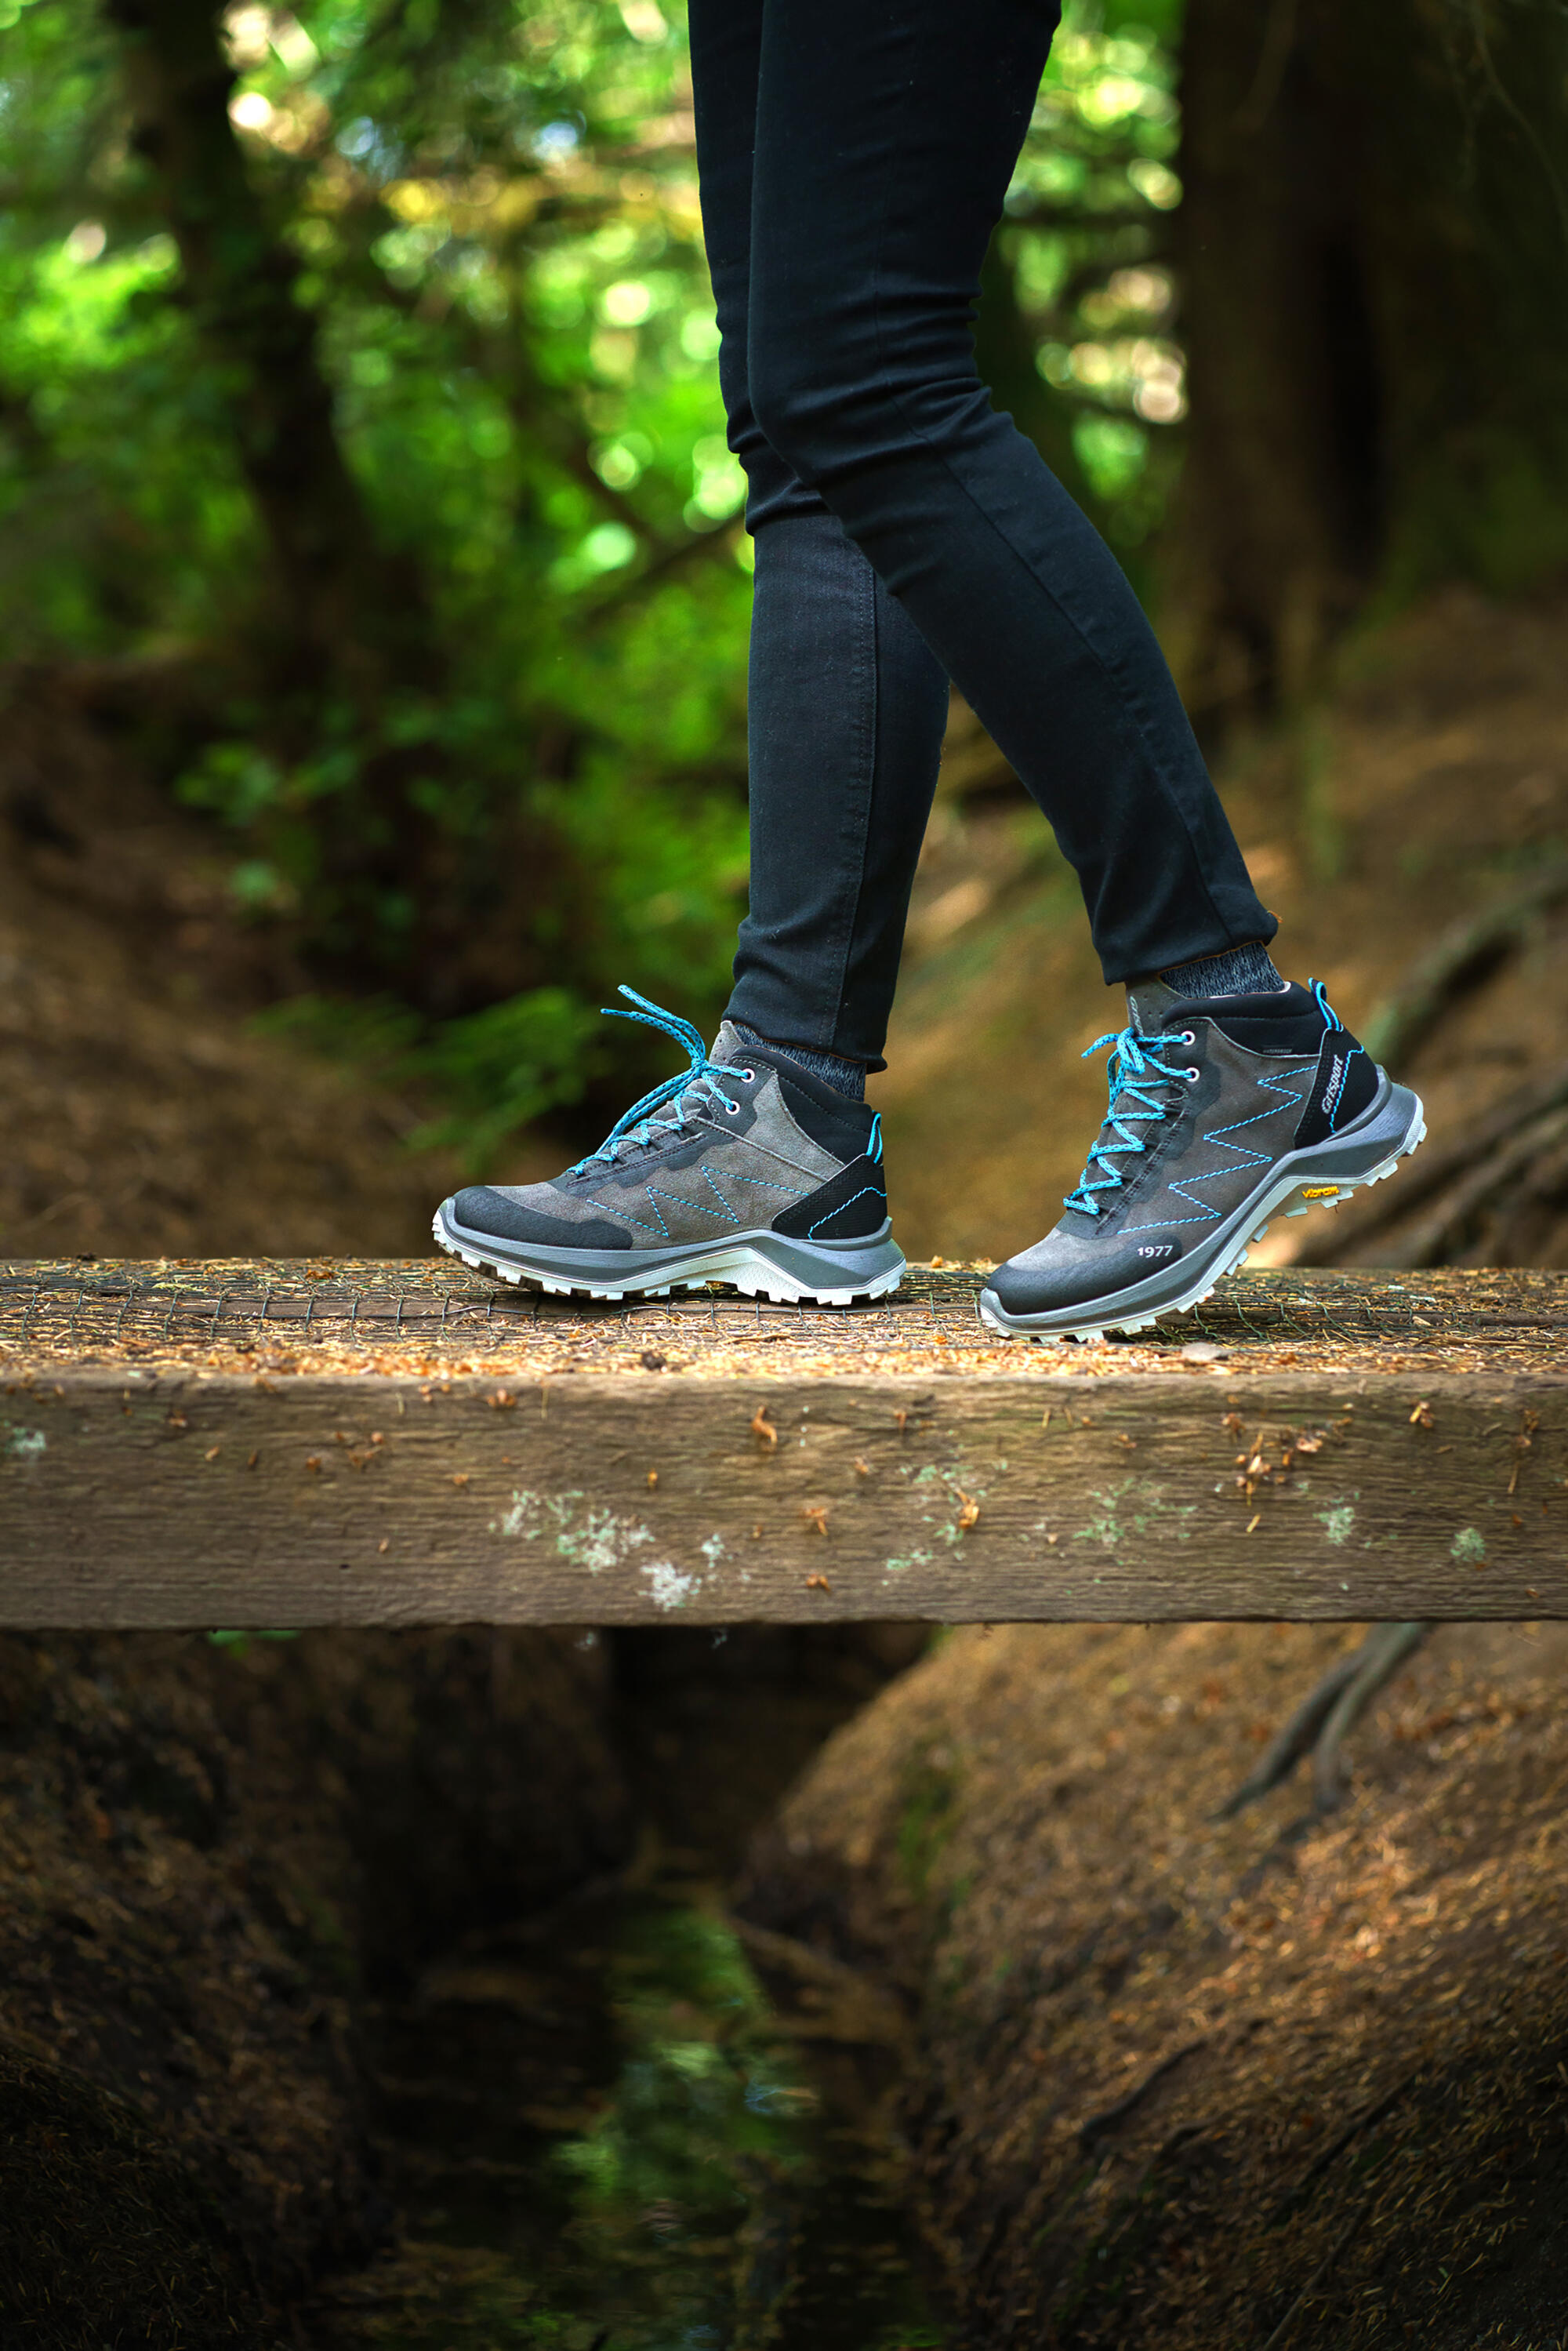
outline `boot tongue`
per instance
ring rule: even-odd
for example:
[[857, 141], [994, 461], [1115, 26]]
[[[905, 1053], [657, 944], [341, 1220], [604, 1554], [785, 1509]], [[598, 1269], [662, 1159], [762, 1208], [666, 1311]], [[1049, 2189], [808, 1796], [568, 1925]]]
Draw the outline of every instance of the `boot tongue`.
[[740, 1039], [732, 1022], [726, 1019], [722, 1023], [711, 1048], [709, 1057], [712, 1061], [725, 1066], [746, 1067], [754, 1050]]
[[740, 1036], [729, 1019], [722, 1022], [710, 1050], [710, 1061], [727, 1067], [783, 1070], [803, 1084], [812, 1082], [809, 1074], [794, 1062], [787, 1047], [776, 1047]]
[[1159, 1034], [1172, 1023], [1174, 1015], [1186, 1008], [1188, 1000], [1156, 977], [1130, 983], [1127, 987], [1129, 1025], [1140, 1035], [1152, 1036]]

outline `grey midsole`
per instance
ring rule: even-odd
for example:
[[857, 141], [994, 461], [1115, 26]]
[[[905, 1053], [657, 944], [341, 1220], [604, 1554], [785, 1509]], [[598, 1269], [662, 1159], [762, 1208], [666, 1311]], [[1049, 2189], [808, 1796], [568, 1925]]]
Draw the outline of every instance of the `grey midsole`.
[[801, 1241], [763, 1228], [743, 1230], [708, 1240], [646, 1249], [593, 1250], [534, 1247], [463, 1226], [444, 1204], [437, 1213], [443, 1232], [453, 1245], [495, 1262], [497, 1259], [537, 1278], [629, 1287], [653, 1280], [701, 1277], [705, 1268], [746, 1249], [799, 1281], [841, 1288], [875, 1280], [904, 1265], [903, 1254], [892, 1238], [890, 1218], [874, 1235], [846, 1240]]
[[1301, 1184], [1361, 1179], [1406, 1145], [1422, 1116], [1417, 1096], [1384, 1077], [1378, 1095], [1359, 1121], [1343, 1134], [1274, 1161], [1252, 1192], [1216, 1227], [1197, 1248], [1145, 1280], [1112, 1294], [1033, 1313], [1009, 1311], [988, 1287], [982, 1295], [988, 1311], [1012, 1331], [1026, 1332], [1071, 1331], [1103, 1321], [1113, 1324], [1168, 1310], [1233, 1243], [1239, 1228], [1254, 1227], [1260, 1215], [1270, 1213], [1268, 1203], [1285, 1201]]

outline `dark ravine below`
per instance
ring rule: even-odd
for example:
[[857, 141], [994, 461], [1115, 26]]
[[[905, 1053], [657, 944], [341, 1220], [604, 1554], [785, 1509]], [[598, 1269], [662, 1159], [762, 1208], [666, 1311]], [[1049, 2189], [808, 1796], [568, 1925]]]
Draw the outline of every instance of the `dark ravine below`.
[[482, 1628], [442, 1635], [344, 1635], [218, 1646], [199, 1635], [0, 1639], [0, 2342], [5, 2351], [262, 2350], [298, 2340], [291, 2314], [325, 2270], [371, 2259], [392, 2218], [367, 2134], [364, 2004], [389, 1970], [420, 1965], [444, 1935], [544, 1905], [625, 1857], [631, 1834], [623, 1781], [608, 1738], [609, 1681], [602, 1658], [551, 1634], [494, 1635]]
[[904, 2010], [842, 1964], [728, 1915], [726, 1896], [747, 1844], [825, 1736], [922, 1646], [907, 1628], [855, 1628], [846, 1635], [653, 1633], [615, 1640], [616, 1734], [636, 1798], [637, 1847], [626, 1868], [575, 1890], [549, 1911], [469, 1935], [367, 2020], [375, 2088], [371, 2122], [401, 2220], [398, 2238], [369, 2271], [332, 2280], [300, 2314], [313, 2351], [913, 2351], [947, 2340], [922, 2278], [916, 2231], [903, 2209], [889, 2112], [909, 2043]]
[[5, 2351], [511, 2351], [890, 2350], [946, 2340], [921, 2286], [885, 2125], [907, 2038], [903, 2009], [833, 1960], [730, 1918], [724, 1907], [745, 1847], [825, 1738], [920, 1652], [918, 1627], [807, 1632], [333, 1634], [216, 1646], [198, 1635], [0, 1640], [0, 2344]]
[[1302, 1819], [1294, 1787], [1235, 1822], [1214, 1816], [1252, 1748], [1345, 1637], [1303, 1626], [747, 1632], [329, 1634], [221, 1647], [198, 1635], [0, 1639], [0, 2351], [1556, 2351], [1563, 2324], [1568, 1905], [1560, 1857], [1568, 1762], [1568, 1632], [1552, 1625], [1449, 1628], [1410, 1665], [1356, 1737], [1351, 1801], [1326, 1823]]

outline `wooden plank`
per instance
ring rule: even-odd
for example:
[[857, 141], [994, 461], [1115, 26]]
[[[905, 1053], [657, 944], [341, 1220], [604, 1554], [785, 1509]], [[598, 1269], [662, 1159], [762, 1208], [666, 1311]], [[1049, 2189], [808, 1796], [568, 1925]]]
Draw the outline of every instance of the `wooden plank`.
[[1197, 1312], [1128, 1342], [1065, 1352], [1001, 1342], [976, 1319], [974, 1270], [914, 1268], [897, 1298], [859, 1311], [772, 1308], [727, 1293], [593, 1308], [500, 1289], [447, 1263], [308, 1264], [0, 1265], [0, 1625], [76, 1627], [853, 1618], [1461, 1617], [1568, 1615], [1568, 1277], [1544, 1273], [1270, 1274], [1234, 1279]]
[[349, 1372], [374, 1375], [463, 1369], [525, 1378], [570, 1374], [642, 1376], [647, 1361], [708, 1377], [993, 1373], [1026, 1382], [1071, 1367], [1121, 1379], [1178, 1367], [1201, 1376], [1186, 1352], [1196, 1341], [1228, 1368], [1264, 1372], [1542, 1372], [1562, 1364], [1568, 1345], [1568, 1275], [1512, 1270], [1248, 1273], [1225, 1280], [1200, 1308], [1126, 1341], [1062, 1353], [1001, 1338], [977, 1320], [976, 1270], [912, 1266], [896, 1295], [862, 1309], [823, 1311], [766, 1304], [725, 1291], [619, 1304], [567, 1301], [499, 1285], [440, 1259], [392, 1263], [251, 1261], [0, 1265], [0, 1380], [97, 1364]]
[[18, 1365], [0, 1398], [0, 1623], [9, 1627], [800, 1621], [837, 1618], [1019, 1619], [1568, 1617], [1568, 1386], [1560, 1354], [1520, 1372], [1233, 1371], [1228, 1364], [1092, 1375], [1021, 1349], [1016, 1373], [512, 1378], [82, 1364]]

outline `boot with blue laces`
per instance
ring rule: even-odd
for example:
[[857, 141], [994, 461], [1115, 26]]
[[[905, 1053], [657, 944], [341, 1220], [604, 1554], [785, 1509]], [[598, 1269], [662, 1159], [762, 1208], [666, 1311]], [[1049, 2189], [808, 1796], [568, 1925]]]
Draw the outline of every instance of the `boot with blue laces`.
[[685, 1049], [690, 1066], [649, 1092], [621, 1119], [599, 1149], [553, 1181], [523, 1186], [470, 1186], [442, 1204], [433, 1222], [437, 1244], [470, 1265], [552, 1292], [607, 1299], [658, 1295], [724, 1280], [750, 1296], [842, 1305], [895, 1290], [905, 1262], [890, 1233], [879, 1120], [870, 1110], [795, 1062], [788, 1053], [724, 1024], [710, 1054], [693, 1026], [622, 987], [634, 1010], [605, 1009], [661, 1029]]
[[1043, 1339], [1098, 1339], [1108, 1330], [1133, 1332], [1202, 1301], [1220, 1277], [1239, 1266], [1274, 1215], [1301, 1216], [1312, 1205], [1336, 1206], [1361, 1186], [1388, 1176], [1425, 1136], [1424, 1108], [1416, 1093], [1390, 1081], [1333, 1013], [1321, 983], [1220, 997], [1188, 998], [1155, 978], [1128, 987], [1129, 1025], [1087, 1050], [1111, 1049], [1108, 1114], [1079, 1184], [1064, 1201], [1067, 1213], [1045, 1238], [997, 1269], [979, 1300], [982, 1318], [996, 1330]]

